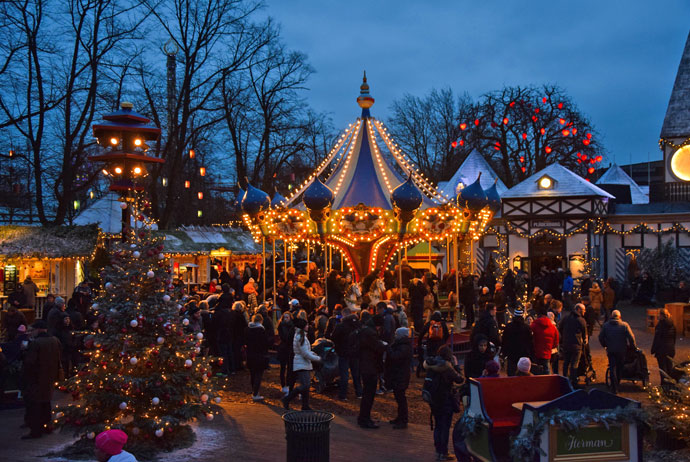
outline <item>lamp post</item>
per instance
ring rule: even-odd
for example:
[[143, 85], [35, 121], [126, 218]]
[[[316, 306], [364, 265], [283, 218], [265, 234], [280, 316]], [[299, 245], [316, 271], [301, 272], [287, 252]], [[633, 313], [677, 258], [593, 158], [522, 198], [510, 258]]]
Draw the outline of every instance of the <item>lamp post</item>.
[[110, 190], [119, 193], [122, 210], [122, 240], [126, 241], [131, 216], [130, 191], [144, 191], [143, 179], [148, 175], [147, 164], [154, 163], [165, 163], [164, 159], [154, 157], [146, 155], [148, 148], [146, 141], [156, 141], [159, 137], [162, 130], [151, 123], [150, 119], [132, 110], [132, 103], [122, 102], [121, 109], [103, 117], [104, 122], [93, 125], [92, 129], [99, 145], [109, 148], [107, 153], [88, 157], [92, 162], [104, 162], [103, 174], [111, 181]]

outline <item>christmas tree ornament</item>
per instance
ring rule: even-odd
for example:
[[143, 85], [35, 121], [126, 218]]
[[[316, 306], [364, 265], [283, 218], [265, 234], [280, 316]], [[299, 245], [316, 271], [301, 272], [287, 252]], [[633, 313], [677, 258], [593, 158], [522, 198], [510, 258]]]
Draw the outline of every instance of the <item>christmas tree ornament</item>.
[[206, 418], [208, 421], [212, 421], [214, 419], [214, 415], [210, 413], [206, 415]]
[[112, 282], [107, 282], [105, 285], [105, 289], [107, 290], [111, 290], [113, 287], [113, 286]]
[[186, 359], [188, 360], [185, 360], [185, 367], [187, 368], [191, 368], [193, 363], [192, 362], [190, 359]]
[[165, 258], [164, 254], [162, 253], [161, 252], [158, 256], [159, 261], [160, 260], [164, 260]]
[[141, 254], [140, 253], [139, 251], [134, 251], [132, 254], [133, 257], [135, 258], [139, 258]]
[[219, 397], [215, 397], [214, 400], [214, 402], [218, 404], [221, 403], [221, 398]]
[[127, 203], [123, 202], [121, 203], [120, 204], [120, 208], [123, 210], [127, 209]]
[[189, 324], [189, 320], [186, 318], [184, 318], [182, 322], [182, 323], [184, 326], [188, 326]]
[[158, 405], [160, 403], [160, 399], [158, 397], [154, 397], [152, 400], [152, 404], [154, 405]]
[[203, 337], [203, 333], [200, 332], [196, 334], [196, 338], [199, 340], [202, 340], [204, 336]]
[[205, 393], [201, 395], [201, 400], [204, 404], [205, 403], [207, 402], [209, 398], [208, 394], [205, 394]]
[[163, 344], [165, 340], [163, 337], [158, 337], [157, 339], [157, 343], [159, 344]]
[[88, 432], [90, 433], [86, 433], [88, 434], [86, 435], [88, 439], [94, 439], [95, 437], [95, 433], [93, 432]]
[[131, 357], [133, 358], [130, 358], [130, 362], [132, 365], [136, 365], [138, 361], [139, 360], [135, 357]]
[[131, 250], [132, 249], [136, 249], [137, 247], [137, 245], [133, 243], [133, 244], [130, 245]]
[[131, 431], [134, 436], [139, 435], [140, 431], [141, 430], [137, 427], [133, 427]]
[[147, 273], [147, 277], [150, 278], [154, 278], [155, 274], [152, 270], [149, 270]]
[[97, 303], [93, 303], [91, 307], [94, 310], [98, 310], [99, 306], [99, 304]]
[[196, 347], [195, 350], [194, 350], [196, 354], [199, 354], [201, 350], [199, 347]]
[[127, 409], [127, 403], [125, 402], [121, 402], [119, 405], [119, 409], [123, 410]]
[[160, 438], [161, 437], [164, 435], [164, 431], [161, 429], [159, 429], [155, 431], [155, 436]]
[[167, 303], [168, 302], [172, 299], [171, 298], [170, 296], [166, 294], [166, 295], [163, 296], [163, 301]]
[[134, 328], [136, 328], [138, 325], [138, 321], [135, 319], [134, 319], [130, 321], [130, 326]]

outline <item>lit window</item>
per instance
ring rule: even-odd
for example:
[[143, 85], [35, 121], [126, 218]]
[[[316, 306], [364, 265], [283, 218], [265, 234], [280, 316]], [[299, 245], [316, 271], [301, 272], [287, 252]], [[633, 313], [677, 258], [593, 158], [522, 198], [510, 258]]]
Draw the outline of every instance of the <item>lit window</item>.
[[538, 181], [538, 188], [542, 190], [546, 190], [553, 189], [555, 182], [553, 179], [548, 176], [542, 176]]

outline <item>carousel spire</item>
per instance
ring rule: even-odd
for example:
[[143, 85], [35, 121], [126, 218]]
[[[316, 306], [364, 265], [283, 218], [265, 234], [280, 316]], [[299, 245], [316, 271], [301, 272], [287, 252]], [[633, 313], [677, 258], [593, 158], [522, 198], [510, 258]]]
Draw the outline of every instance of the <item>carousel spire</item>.
[[370, 88], [367, 82], [366, 71], [364, 71], [363, 78], [363, 82], [360, 88], [360, 95], [357, 99], [357, 103], [362, 109], [362, 118], [366, 118], [370, 116], [369, 108], [372, 107], [375, 101], [373, 97], [370, 96], [369, 89]]

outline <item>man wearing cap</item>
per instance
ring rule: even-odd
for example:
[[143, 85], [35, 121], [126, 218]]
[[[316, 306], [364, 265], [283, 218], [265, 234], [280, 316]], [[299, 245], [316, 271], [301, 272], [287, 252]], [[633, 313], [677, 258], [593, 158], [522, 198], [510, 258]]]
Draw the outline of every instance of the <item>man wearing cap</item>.
[[55, 383], [64, 377], [61, 365], [61, 345], [57, 338], [48, 334], [46, 322], [38, 319], [31, 327], [31, 334], [35, 339], [30, 342], [24, 357], [23, 365], [25, 386], [24, 395], [26, 410], [26, 422], [30, 429], [30, 434], [22, 436], [22, 439], [40, 438], [44, 433], [50, 433], [51, 409], [51, 401]]
[[123, 450], [128, 438], [127, 434], [121, 430], [117, 429], [113, 429], [102, 432], [96, 436], [95, 443], [95, 456], [99, 462], [137, 462], [136, 458], [130, 453]]
[[620, 311], [614, 310], [611, 314], [611, 318], [602, 327], [599, 336], [600, 345], [606, 349], [609, 362], [609, 367], [611, 375], [611, 381], [610, 385], [612, 393], [617, 393], [626, 352], [628, 348], [636, 348], [635, 339], [631, 329], [628, 323], [622, 321]]

